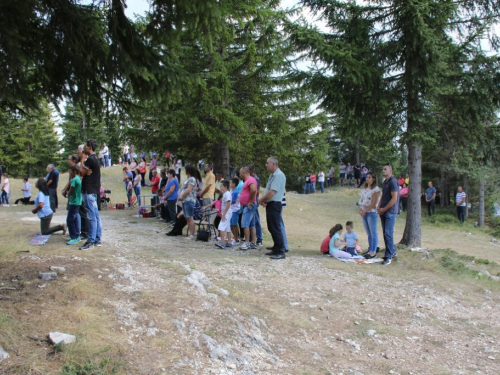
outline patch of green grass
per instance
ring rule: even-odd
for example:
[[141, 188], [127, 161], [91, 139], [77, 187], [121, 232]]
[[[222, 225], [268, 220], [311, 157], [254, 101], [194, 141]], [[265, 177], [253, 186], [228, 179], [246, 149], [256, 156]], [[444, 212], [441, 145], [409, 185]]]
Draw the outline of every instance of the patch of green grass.
[[65, 364], [61, 370], [60, 375], [100, 375], [117, 374], [123, 366], [125, 362], [119, 363], [109, 358], [105, 358], [99, 363], [89, 362], [82, 364], [76, 364], [72, 363], [68, 364]]

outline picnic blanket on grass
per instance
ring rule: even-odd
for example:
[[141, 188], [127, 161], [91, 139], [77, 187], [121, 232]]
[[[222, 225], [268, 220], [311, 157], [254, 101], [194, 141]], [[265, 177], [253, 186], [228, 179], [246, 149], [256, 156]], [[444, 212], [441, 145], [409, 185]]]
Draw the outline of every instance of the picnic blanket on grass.
[[37, 234], [33, 236], [29, 243], [29, 245], [37, 246], [40, 245], [45, 245], [48, 240], [51, 236], [52, 235], [47, 235]]
[[340, 261], [348, 263], [367, 264], [379, 263], [383, 261], [383, 258], [378, 258], [366, 259], [362, 257], [358, 258], [334, 258]]

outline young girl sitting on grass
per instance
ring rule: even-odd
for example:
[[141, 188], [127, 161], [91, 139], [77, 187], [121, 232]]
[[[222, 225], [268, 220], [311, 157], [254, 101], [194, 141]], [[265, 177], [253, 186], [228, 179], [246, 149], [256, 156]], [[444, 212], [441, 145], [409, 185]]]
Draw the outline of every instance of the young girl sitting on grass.
[[342, 224], [337, 224], [330, 230], [331, 238], [329, 244], [329, 255], [338, 258], [352, 258], [352, 255], [339, 249], [342, 247], [348, 246], [346, 242], [341, 241], [340, 237], [342, 233], [343, 229]]

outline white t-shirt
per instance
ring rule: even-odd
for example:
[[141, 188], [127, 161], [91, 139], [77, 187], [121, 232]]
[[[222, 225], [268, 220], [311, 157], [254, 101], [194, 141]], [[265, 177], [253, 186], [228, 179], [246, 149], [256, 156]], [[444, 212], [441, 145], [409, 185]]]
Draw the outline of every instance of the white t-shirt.
[[10, 188], [10, 182], [8, 178], [4, 178], [3, 187], [3, 189], [2, 190], [6, 192], [8, 195]]
[[324, 182], [325, 180], [325, 173], [321, 171], [321, 172], [318, 173], [318, 182]]
[[104, 155], [108, 155], [108, 152], [109, 150], [107, 146], [106, 145], [103, 149], [103, 151]]
[[177, 159], [176, 166], [176, 174], [180, 174], [180, 170], [182, 167], [182, 161], [180, 158], [178, 161]]
[[[221, 205], [221, 214], [224, 214], [228, 201], [231, 202], [231, 195], [230, 191], [226, 191], [223, 195]], [[232, 211], [229, 208], [228, 213]]]
[[28, 198], [31, 197], [31, 186], [29, 182], [26, 182], [23, 187], [24, 191], [23, 189], [23, 196], [24, 198]]
[[123, 154], [128, 154], [129, 152], [129, 146], [124, 146], [123, 150]]

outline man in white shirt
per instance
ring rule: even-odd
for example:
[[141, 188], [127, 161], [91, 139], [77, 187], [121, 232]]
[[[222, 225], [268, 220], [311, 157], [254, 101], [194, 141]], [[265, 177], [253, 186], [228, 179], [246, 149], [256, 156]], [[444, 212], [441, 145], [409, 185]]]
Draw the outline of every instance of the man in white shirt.
[[108, 167], [109, 166], [108, 162], [109, 158], [109, 150], [106, 144], [107, 143], [103, 143], [103, 149], [104, 163], [104, 167]]
[[179, 160], [178, 158], [175, 165], [175, 169], [177, 180], [178, 178], [179, 186], [181, 183], [181, 177], [180, 179], [182, 165], [182, 161], [179, 157]]

